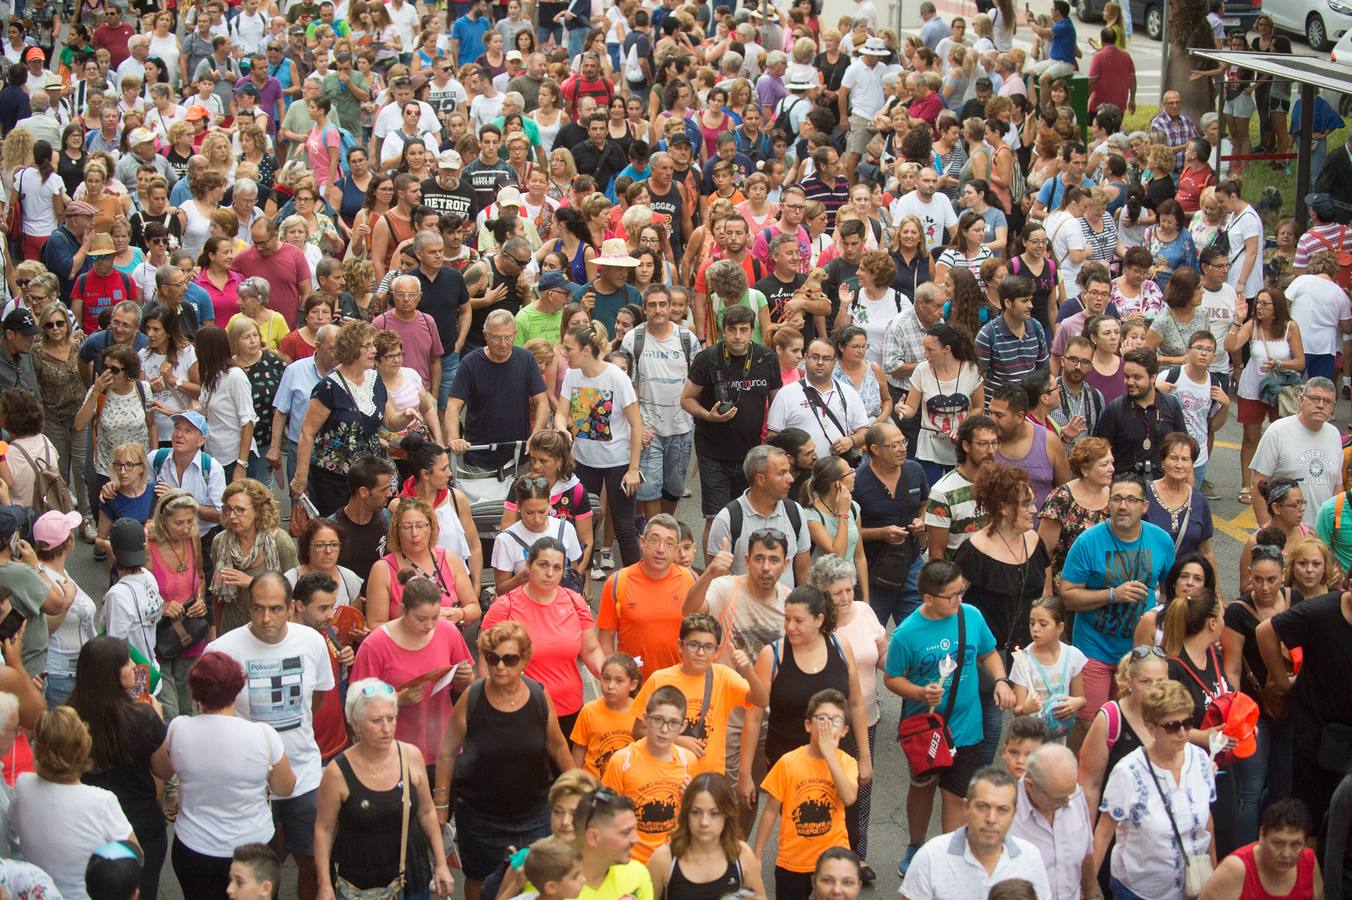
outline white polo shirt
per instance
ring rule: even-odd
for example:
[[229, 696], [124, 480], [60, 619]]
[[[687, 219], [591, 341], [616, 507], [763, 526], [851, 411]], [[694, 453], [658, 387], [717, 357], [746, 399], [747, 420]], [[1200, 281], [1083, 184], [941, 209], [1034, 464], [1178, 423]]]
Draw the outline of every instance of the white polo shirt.
[[804, 378], [782, 388], [775, 397], [768, 414], [767, 425], [769, 431], [780, 432], [790, 427], [800, 428], [812, 436], [819, 458], [831, 455], [831, 444], [842, 436], [851, 437], [857, 430], [868, 426], [871, 421], [860, 395], [853, 387], [833, 380], [830, 388], [819, 392], [826, 411], [809, 399], [806, 390], [810, 386]]
[[1024, 879], [1031, 883], [1039, 900], [1053, 900], [1042, 857], [1034, 845], [1011, 834], [1006, 837], [1003, 851], [993, 872], [989, 873], [971, 852], [966, 839], [967, 830], [964, 826], [951, 833], [941, 835], [926, 842], [915, 855], [899, 890], [902, 900], [985, 900], [991, 886], [1007, 879]]
[[[204, 451], [199, 451], [192, 462], [185, 468], [181, 479], [171, 450], [159, 468], [154, 471], [155, 481], [187, 492], [195, 498], [200, 506], [220, 509], [222, 495], [226, 485], [224, 466], [218, 461], [209, 457]], [[199, 519], [199, 533], [204, 534], [216, 525]], [[152, 453], [152, 461], [156, 454]]]

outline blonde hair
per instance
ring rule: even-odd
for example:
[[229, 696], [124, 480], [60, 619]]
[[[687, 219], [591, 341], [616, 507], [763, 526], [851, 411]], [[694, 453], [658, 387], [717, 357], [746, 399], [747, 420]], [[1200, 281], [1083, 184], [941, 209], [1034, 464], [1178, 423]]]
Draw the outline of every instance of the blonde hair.
[[232, 355], [237, 354], [239, 342], [250, 327], [258, 333], [261, 341], [262, 337], [260, 329], [256, 321], [246, 315], [240, 315], [227, 322], [226, 332]]
[[170, 515], [181, 510], [191, 510], [195, 515], [200, 506], [193, 495], [181, 489], [170, 489], [161, 496], [156, 503], [152, 519], [149, 524], [149, 537], [154, 542], [166, 542], [170, 540], [166, 524]]
[[228, 499], [238, 494], [244, 494], [248, 499], [255, 512], [256, 520], [256, 529], [259, 533], [272, 531], [277, 528], [279, 521], [277, 505], [269, 489], [255, 479], [246, 478], [231, 483], [224, 489], [221, 500], [222, 508]]
[[34, 767], [38, 776], [46, 781], [59, 783], [77, 780], [92, 768], [92, 738], [88, 727], [73, 708], [62, 704], [39, 715], [34, 733], [33, 750]]

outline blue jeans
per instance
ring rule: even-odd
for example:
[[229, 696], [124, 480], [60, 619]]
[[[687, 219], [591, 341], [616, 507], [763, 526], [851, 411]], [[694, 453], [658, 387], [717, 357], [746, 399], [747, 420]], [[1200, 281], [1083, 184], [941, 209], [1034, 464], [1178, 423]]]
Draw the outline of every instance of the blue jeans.
[[905, 586], [899, 591], [879, 586], [875, 583], [869, 583], [869, 604], [886, 629], [889, 617], [893, 617], [898, 625], [920, 605], [921, 600], [918, 590], [918, 575], [925, 562], [923, 555], [916, 558], [907, 576]]
[[284, 438], [284, 452], [286, 463], [286, 467], [285, 478], [288, 484], [294, 477], [296, 472], [297, 444], [288, 437]]
[[438, 386], [438, 410], [443, 413], [447, 405], [454, 379], [460, 365], [460, 354], [452, 349], [441, 357], [442, 364], [440, 382]]
[[65, 704], [74, 687], [75, 681], [75, 675], [49, 674], [45, 676], [44, 696], [49, 708]]
[[1003, 722], [1003, 711], [996, 705], [993, 695], [980, 694], [983, 730], [983, 739], [977, 747], [980, 757], [979, 765], [983, 766], [992, 764], [995, 760], [1001, 737]]
[[1200, 491], [1202, 483], [1205, 479], [1209, 464], [1209, 462], [1194, 467], [1196, 485]]
[[1110, 886], [1113, 900], [1147, 900], [1132, 891], [1115, 878], [1110, 878]]
[[649, 446], [641, 449], [640, 470], [645, 480], [637, 490], [636, 497], [640, 502], [649, 502], [664, 499], [671, 503], [678, 503], [684, 491], [692, 450], [692, 433], [665, 436], [657, 435]]
[[1241, 844], [1247, 844], [1257, 839], [1261, 814], [1269, 798], [1275, 799], [1286, 795], [1289, 790], [1292, 750], [1292, 732], [1288, 723], [1261, 717], [1257, 724], [1256, 749], [1251, 756], [1242, 759], [1236, 758], [1230, 767], [1235, 780], [1238, 797], [1238, 839]]
[[250, 453], [246, 471], [246, 477], [256, 480], [269, 487], [272, 483], [271, 470], [268, 466], [265, 457], [254, 451]]
[[591, 28], [588, 27], [565, 28], [567, 49], [570, 59], [583, 51], [586, 37]]

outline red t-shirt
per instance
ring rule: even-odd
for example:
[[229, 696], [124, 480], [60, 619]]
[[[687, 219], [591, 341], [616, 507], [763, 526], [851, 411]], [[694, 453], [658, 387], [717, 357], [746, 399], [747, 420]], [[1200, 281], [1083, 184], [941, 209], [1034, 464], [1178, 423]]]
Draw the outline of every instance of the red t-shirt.
[[1175, 198], [1184, 212], [1190, 214], [1197, 212], [1200, 207], [1200, 194], [1207, 187], [1215, 185], [1217, 181], [1215, 173], [1209, 165], [1204, 165], [1197, 169], [1190, 169], [1185, 165], [1179, 173], [1178, 184]]
[[306, 295], [311, 275], [310, 266], [303, 252], [290, 244], [282, 243], [276, 253], [265, 257], [256, 246], [251, 246], [236, 255], [231, 268], [245, 278], [257, 276], [268, 281], [270, 288], [269, 308], [280, 312], [293, 329], [297, 326], [297, 318], [301, 303], [300, 285], [303, 280], [307, 284]]
[[105, 23], [97, 26], [94, 30], [92, 36], [92, 42], [95, 48], [103, 48], [109, 51], [111, 68], [115, 69], [131, 55], [128, 45], [129, 40], [135, 33], [130, 25], [122, 23], [112, 27]]
[[1102, 103], [1112, 103], [1125, 112], [1132, 78], [1135, 72], [1133, 60], [1127, 52], [1113, 45], [1103, 47], [1094, 54], [1090, 61], [1089, 74], [1092, 86], [1087, 109], [1092, 114]]
[[543, 685], [552, 699], [558, 716], [568, 716], [580, 710], [583, 704], [582, 684], [577, 663], [582, 647], [582, 633], [594, 627], [594, 620], [587, 602], [576, 593], [560, 587], [552, 604], [544, 606], [526, 597], [524, 584], [496, 600], [481, 621], [481, 632], [502, 621], [516, 621], [525, 628], [532, 641], [532, 655], [524, 673]]
[[[338, 690], [323, 692], [320, 708], [313, 714], [313, 728], [315, 740], [320, 752], [322, 760], [327, 761], [348, 746], [348, 738], [345, 726], [344, 703]], [[339, 683], [339, 663], [333, 642], [325, 635], [325, 643], [332, 668], [335, 684]]]
[[945, 109], [944, 101], [938, 93], [932, 91], [924, 97], [913, 100], [908, 110], [909, 117], [922, 120], [933, 126], [937, 120], [937, 116]]
[[99, 329], [98, 320], [101, 312], [112, 307], [123, 300], [139, 300], [138, 293], [134, 280], [114, 269], [107, 276], [101, 276], [92, 269], [78, 277], [72, 289], [72, 300], [78, 299], [83, 302], [82, 328], [86, 334], [92, 334]]

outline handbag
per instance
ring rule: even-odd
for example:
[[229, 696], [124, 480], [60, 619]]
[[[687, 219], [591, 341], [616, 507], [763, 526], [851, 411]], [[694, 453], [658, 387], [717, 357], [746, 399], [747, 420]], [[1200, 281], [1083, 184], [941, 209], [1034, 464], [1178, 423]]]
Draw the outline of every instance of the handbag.
[[1174, 835], [1175, 843], [1184, 861], [1184, 880], [1183, 891], [1186, 898], [1195, 898], [1199, 896], [1213, 872], [1213, 866], [1209, 854], [1189, 854], [1182, 840], [1168, 799], [1165, 795], [1148, 756], [1143, 749], [1142, 754], [1153, 781], [1164, 805]]
[[959, 607], [957, 666], [943, 715], [931, 710], [902, 718], [898, 727], [898, 739], [914, 779], [921, 779], [953, 765], [955, 751], [948, 722], [952, 715], [965, 662], [965, 616]]
[[405, 767], [405, 759], [402, 746], [397, 744], [400, 764], [400, 779], [402, 786], [402, 816], [399, 871], [398, 876], [387, 885], [363, 889], [354, 886], [339, 874], [334, 878], [334, 889], [337, 900], [400, 900], [404, 892], [410, 812], [409, 777]]
[[15, 194], [6, 211], [5, 226], [6, 234], [14, 240], [21, 241], [23, 237], [23, 192], [21, 187], [23, 174], [27, 169], [21, 169], [16, 176], [15, 185]]
[[[1260, 700], [1264, 710], [1269, 717], [1277, 721], [1285, 721], [1289, 716], [1289, 692], [1281, 692], [1273, 685], [1260, 683], [1245, 657], [1241, 653], [1242, 676], [1255, 696]], [[1247, 602], [1242, 599], [1234, 601], [1254, 618], [1255, 627], [1259, 620], [1256, 610]]]
[[156, 656], [163, 659], [174, 659], [206, 638], [211, 624], [207, 616], [190, 617], [185, 613], [176, 619], [170, 620], [161, 619], [157, 626], [155, 649]]

